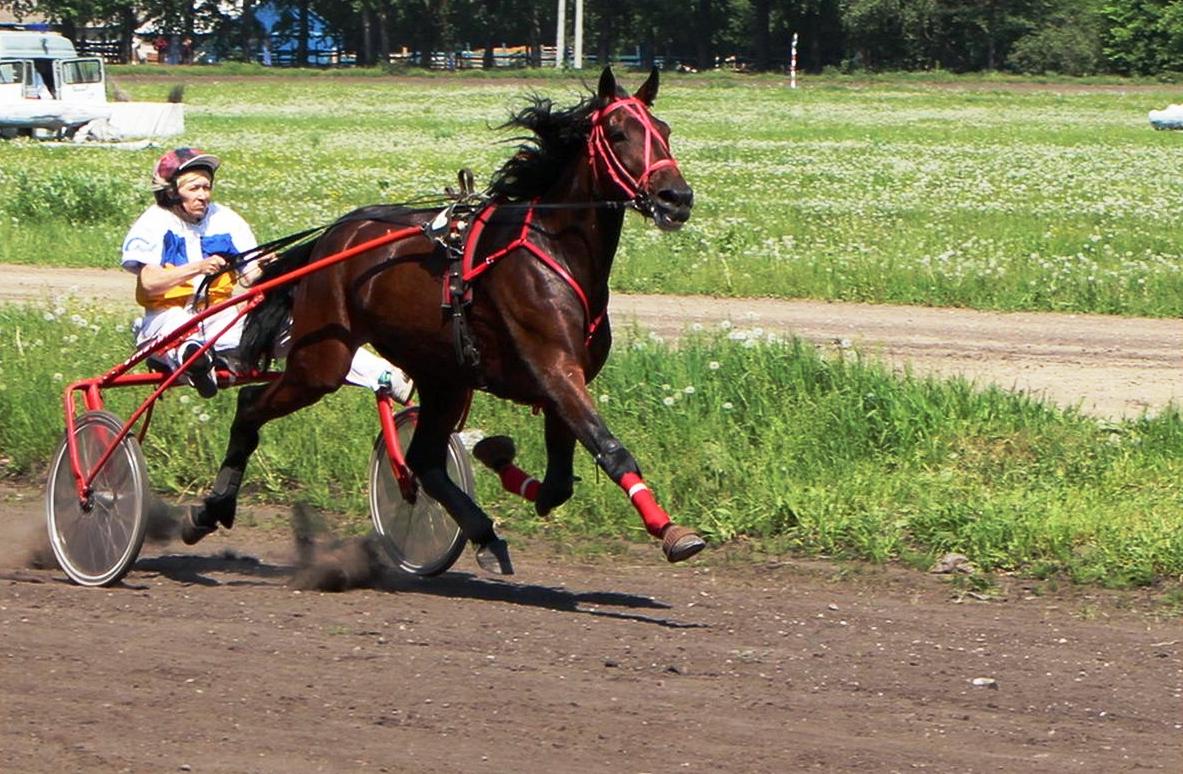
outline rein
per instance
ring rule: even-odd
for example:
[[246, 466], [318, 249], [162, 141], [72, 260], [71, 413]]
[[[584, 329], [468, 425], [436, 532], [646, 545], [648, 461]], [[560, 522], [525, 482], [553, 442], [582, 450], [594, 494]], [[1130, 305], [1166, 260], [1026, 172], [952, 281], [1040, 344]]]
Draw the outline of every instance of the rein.
[[[621, 97], [592, 112], [587, 144], [588, 162], [596, 185], [607, 178], [624, 195], [624, 199], [544, 203], [535, 200], [528, 202], [501, 202], [472, 190], [472, 174], [465, 169], [459, 172], [460, 190], [456, 192], [449, 188], [447, 200], [431, 200], [432, 205], [451, 200], [435, 217], [416, 227], [395, 230], [375, 240], [371, 247], [421, 233], [441, 245], [451, 257], [451, 266], [443, 283], [443, 310], [452, 316], [458, 363], [479, 370], [480, 354], [467, 327], [465, 309], [471, 300], [471, 285], [479, 276], [505, 256], [522, 248], [553, 271], [575, 294], [584, 312], [585, 346], [589, 346], [607, 314], [607, 308], [593, 313], [587, 292], [555, 256], [530, 240], [530, 234], [538, 228], [534, 222], [536, 212], [550, 210], [635, 208], [644, 214], [653, 212], [645, 187], [654, 173], [667, 168], [678, 169], [665, 138], [658, 129], [644, 102], [636, 97]], [[609, 116], [621, 109], [641, 124], [645, 134], [642, 171], [637, 177], [628, 169], [611, 143], [606, 127]], [[375, 220], [370, 213], [345, 218], [265, 243], [236, 256], [228, 256], [227, 270], [241, 270], [249, 263], [278, 250], [290, 248], [351, 219]], [[475, 251], [485, 228], [497, 211], [525, 211], [517, 237], [478, 261]], [[309, 266], [264, 283], [264, 290], [297, 278], [308, 272]], [[217, 275], [205, 277], [196, 292], [200, 298]], [[317, 262], [334, 262], [357, 252], [352, 249]], [[664, 156], [655, 160], [655, 149]], [[416, 204], [429, 203], [421, 198]]]

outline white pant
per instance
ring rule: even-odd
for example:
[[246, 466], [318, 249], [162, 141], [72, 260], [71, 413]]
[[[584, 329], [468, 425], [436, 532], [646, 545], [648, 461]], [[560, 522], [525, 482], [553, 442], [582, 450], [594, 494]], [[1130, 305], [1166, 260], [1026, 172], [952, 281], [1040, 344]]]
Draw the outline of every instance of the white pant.
[[[146, 312], [136, 331], [136, 344], [139, 348], [149, 342], [166, 336], [189, 321], [196, 315], [186, 307], [165, 307], [167, 308]], [[185, 338], [178, 342], [174, 348], [160, 354], [156, 359], [164, 361], [171, 368], [176, 368], [180, 361], [179, 353], [187, 343], [194, 342], [201, 344], [214, 336], [233, 320], [237, 310], [234, 306], [206, 319]], [[243, 320], [239, 319], [219, 338], [214, 347], [215, 352], [235, 349], [239, 346], [243, 327]]]
[[[409, 399], [413, 384], [405, 373], [381, 357], [360, 347], [354, 354], [346, 379], [347, 383], [377, 391], [382, 384], [382, 377], [389, 374], [389, 385], [396, 400], [406, 403]], [[187, 308], [170, 307], [160, 310], [147, 312], [136, 330], [136, 343], [138, 348], [151, 340], [162, 338], [188, 322], [195, 314]], [[230, 323], [237, 311], [237, 307], [231, 307], [206, 319], [171, 349], [157, 357], [174, 370], [180, 363], [180, 353], [186, 344], [193, 342], [203, 344]], [[245, 320], [239, 318], [215, 343], [213, 349], [217, 352], [238, 349]], [[289, 326], [285, 326], [275, 348], [277, 357], [284, 357], [290, 346]]]

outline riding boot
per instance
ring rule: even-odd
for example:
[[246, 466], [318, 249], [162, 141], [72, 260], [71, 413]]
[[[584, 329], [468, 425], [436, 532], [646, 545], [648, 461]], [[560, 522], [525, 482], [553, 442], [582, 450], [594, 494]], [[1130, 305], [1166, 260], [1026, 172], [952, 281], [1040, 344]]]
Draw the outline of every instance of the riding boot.
[[[214, 397], [218, 390], [213, 359], [208, 351], [201, 354], [192, 364], [187, 371], [186, 376], [189, 382], [197, 391], [202, 398], [208, 399]], [[198, 351], [201, 345], [196, 342], [190, 342], [185, 345], [182, 355], [182, 361], [186, 361]]]

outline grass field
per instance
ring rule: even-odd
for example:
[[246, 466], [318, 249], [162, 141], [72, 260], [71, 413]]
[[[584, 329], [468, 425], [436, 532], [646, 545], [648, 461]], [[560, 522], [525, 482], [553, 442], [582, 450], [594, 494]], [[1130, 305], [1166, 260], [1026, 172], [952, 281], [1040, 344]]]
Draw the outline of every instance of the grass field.
[[[798, 297], [1165, 315], [1183, 312], [1179, 262], [1180, 136], [1152, 132], [1144, 113], [1172, 100], [1167, 90], [964, 80], [935, 84], [920, 79], [812, 82], [794, 92], [769, 79], [669, 77], [656, 110], [674, 128], [673, 147], [698, 196], [693, 220], [683, 231], [667, 235], [630, 216], [613, 275], [617, 290]], [[618, 349], [593, 389], [607, 420], [638, 459], [667, 509], [717, 541], [752, 541], [771, 549], [926, 565], [943, 551], [960, 550], [984, 568], [1123, 586], [1183, 576], [1183, 506], [1176, 488], [1183, 464], [1183, 419], [1174, 411], [1109, 425], [999, 391], [974, 391], [967, 383], [898, 378], [859, 360], [825, 360], [800, 343], [771, 341], [753, 331], [706, 332], [675, 351], [640, 334]], [[217, 195], [246, 215], [264, 240], [322, 223], [356, 206], [438, 192], [466, 164], [483, 180], [514, 148], [492, 129], [531, 90], [573, 103], [579, 83], [551, 77], [531, 81], [297, 77], [227, 79], [178, 73], [186, 81], [188, 133], [181, 139], [224, 157]], [[20, 140], [0, 144], [0, 262], [114, 267], [124, 229], [148, 201], [147, 173], [160, 149], [55, 148]], [[63, 382], [104, 370], [127, 355], [127, 321], [98, 310], [51, 302], [43, 308], [0, 307], [0, 475], [37, 476], [58, 439]], [[248, 474], [252, 495], [281, 500], [299, 497], [361, 514], [364, 469], [376, 427], [367, 395], [346, 391], [270, 428]], [[228, 394], [206, 403], [183, 389], [161, 407], [146, 449], [155, 488], [197, 496], [211, 483], [234, 402]], [[619, 492], [579, 451], [577, 495], [547, 528], [548, 534], [638, 535], [641, 526]], [[526, 467], [542, 472], [541, 425], [527, 410], [478, 397], [470, 426], [517, 437]], [[480, 498], [497, 516], [525, 533], [539, 527], [526, 508], [482, 476]], [[138, 99], [163, 99], [173, 79], [126, 81]], [[132, 396], [115, 394], [110, 406], [126, 416]]]
[[[753, 541], [767, 549], [885, 561], [900, 560], [924, 568], [945, 551], [962, 551], [981, 567], [1121, 586], [1146, 584], [1183, 574], [1183, 524], [1177, 483], [1183, 472], [1183, 421], [1176, 413], [1106, 425], [999, 390], [977, 391], [965, 382], [898, 378], [875, 364], [821, 358], [810, 345], [773, 340], [757, 330], [732, 329], [694, 334], [676, 350], [641, 334], [623, 343], [592, 391], [613, 430], [634, 453], [660, 500], [678, 520], [697, 527], [716, 542]], [[59, 436], [62, 389], [74, 375], [99, 373], [126, 355], [126, 320], [93, 310], [0, 308], [0, 473], [39, 476]], [[274, 501], [302, 499], [354, 515], [353, 527], [366, 527], [365, 473], [377, 423], [371, 398], [361, 390], [344, 390], [310, 409], [269, 426], [248, 471], [248, 493]], [[183, 388], [161, 403], [144, 447], [153, 488], [198, 497], [212, 484], [235, 402], [229, 391], [205, 402]], [[644, 537], [641, 525], [619, 490], [578, 449], [576, 497], [543, 526], [525, 502], [501, 492], [492, 475], [480, 474], [480, 501], [519, 533], [543, 529], [548, 536]], [[508, 433], [518, 439], [523, 467], [542, 474], [542, 421], [527, 409], [479, 395], [468, 426], [479, 433]], [[124, 417], [145, 393], [127, 389], [108, 392], [108, 407]]]
[[[1160, 316], [1183, 314], [1179, 234], [1182, 154], [1180, 135], [1152, 131], [1145, 113], [1174, 99], [1171, 89], [961, 79], [935, 84], [920, 80], [812, 80], [794, 92], [778, 78], [690, 78], [666, 75], [655, 111], [674, 127], [673, 148], [697, 196], [692, 223], [678, 235], [660, 234], [638, 218], [630, 217], [613, 278], [617, 290], [884, 301], [1004, 309], [1055, 309]], [[219, 154], [227, 161], [217, 195], [246, 215], [265, 239], [328, 221], [356, 206], [437, 193], [453, 180], [456, 168], [470, 165], [482, 182], [514, 149], [509, 137], [492, 129], [531, 91], [568, 105], [581, 94], [579, 80], [545, 77], [530, 81], [493, 79], [277, 77], [219, 79], [215, 69], [151, 80], [124, 79], [136, 99], [163, 99], [174, 82], [186, 82], [187, 133], [179, 139]], [[133, 216], [149, 201], [145, 184], [158, 148], [132, 152], [0, 142], [0, 261], [82, 266], [113, 266], [120, 239]]]

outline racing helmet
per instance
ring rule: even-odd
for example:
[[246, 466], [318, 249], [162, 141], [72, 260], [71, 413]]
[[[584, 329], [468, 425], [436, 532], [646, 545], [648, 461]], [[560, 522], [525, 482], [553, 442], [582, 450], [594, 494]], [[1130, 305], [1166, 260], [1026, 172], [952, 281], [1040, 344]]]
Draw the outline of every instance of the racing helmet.
[[170, 192], [175, 196], [175, 185], [176, 179], [181, 173], [191, 169], [206, 168], [212, 175], [220, 166], [220, 158], [196, 148], [185, 147], [172, 150], [163, 155], [157, 162], [153, 170], [152, 181], [152, 191], [157, 192]]

